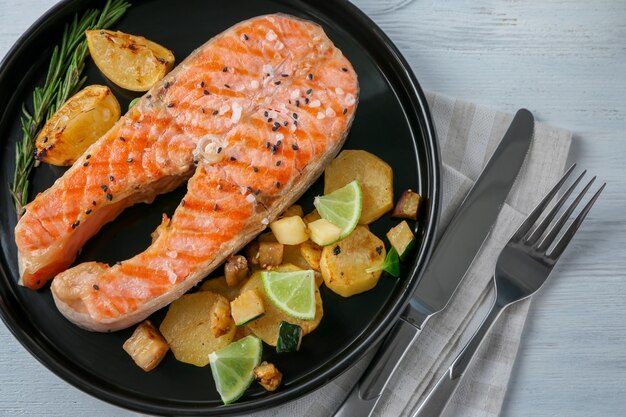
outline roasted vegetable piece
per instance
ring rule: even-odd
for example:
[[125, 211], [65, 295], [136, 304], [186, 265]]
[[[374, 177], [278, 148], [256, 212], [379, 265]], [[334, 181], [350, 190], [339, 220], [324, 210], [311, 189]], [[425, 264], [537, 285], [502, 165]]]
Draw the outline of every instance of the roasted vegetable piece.
[[227, 346], [233, 339], [237, 327], [233, 326], [224, 336], [215, 337], [211, 330], [211, 312], [214, 304], [220, 300], [227, 300], [223, 296], [207, 291], [202, 291], [191, 294], [187, 294], [172, 303], [160, 327], [161, 332], [167, 341], [175, 357], [180, 361], [201, 367], [209, 363], [208, 354]]
[[275, 221], [270, 224], [270, 227], [277, 241], [285, 245], [297, 245], [309, 239], [307, 227], [300, 216], [291, 216], [289, 217], [284, 217]]
[[167, 343], [159, 331], [153, 325], [148, 319], [142, 323], [139, 324], [129, 339], [127, 339], [123, 345], [123, 349], [128, 353], [137, 365], [145, 371], [148, 372], [155, 368], [162, 360], [165, 356], [169, 348]]
[[241, 283], [247, 276], [248, 270], [248, 265], [247, 261], [245, 257], [240, 255], [232, 256], [226, 261], [224, 267], [224, 272], [225, 278], [227, 285], [231, 287], [235, 287]]
[[283, 244], [276, 242], [259, 242], [258, 262], [262, 267], [275, 266], [282, 264], [283, 258]]
[[242, 291], [241, 295], [231, 302], [231, 313], [236, 325], [241, 326], [254, 320], [262, 316], [265, 312], [264, 300], [256, 289], [251, 289]]
[[409, 189], [409, 190], [404, 191], [397, 203], [392, 213], [392, 217], [400, 218], [404, 218], [416, 220], [419, 206], [421, 198], [419, 194], [416, 193]]
[[263, 361], [261, 364], [254, 368], [254, 373], [255, 377], [259, 383], [265, 390], [269, 391], [273, 391], [277, 389], [280, 384], [282, 380], [282, 373], [276, 368], [274, 364]]
[[346, 185], [355, 179], [359, 181], [363, 197], [360, 224], [367, 224], [371, 223], [393, 208], [393, 175], [391, 167], [380, 158], [366, 151], [360, 150], [344, 150], [338, 156], [325, 170], [324, 181], [325, 181], [324, 194], [328, 194]]
[[[108, 87], [99, 85], [92, 85], [82, 90], [67, 100], [52, 116], [46, 123], [36, 139], [36, 159], [57, 166], [70, 166], [83, 154], [86, 149], [108, 131], [117, 121], [120, 117], [120, 105]], [[88, 158], [81, 162], [88, 165]]]
[[276, 350], [278, 353], [289, 352], [294, 352], [299, 350], [301, 345], [302, 337], [302, 329], [300, 326], [283, 321], [279, 324], [279, 332], [277, 341], [276, 346]]
[[308, 224], [310, 236], [311, 241], [320, 246], [325, 246], [337, 241], [341, 234], [342, 230], [330, 222], [324, 219], [320, 219], [312, 222]]
[[383, 242], [362, 225], [358, 227], [346, 238], [332, 245], [324, 247], [320, 263], [321, 270], [326, 286], [339, 295], [347, 297], [369, 290], [376, 285], [381, 274], [381, 270], [368, 273], [366, 269], [380, 265], [385, 259], [386, 253]]
[[300, 245], [284, 245], [283, 252], [283, 264], [292, 264], [302, 269], [310, 269], [309, 264], [301, 254]]
[[216, 293], [225, 297], [230, 301], [234, 300], [239, 294], [241, 283], [239, 285], [232, 287], [227, 284], [225, 277], [221, 276], [223, 277], [211, 278], [208, 279], [200, 286], [199, 291], [210, 291]]
[[321, 217], [316, 209], [315, 208], [312, 212], [303, 217], [303, 220], [307, 225], [312, 222], [317, 220], [321, 219]]
[[304, 215], [303, 209], [300, 205], [296, 204], [293, 205], [286, 209], [284, 213], [282, 213], [281, 217], [285, 217], [296, 216], [303, 217]]
[[387, 236], [392, 246], [396, 249], [401, 260], [405, 260], [404, 259], [412, 246], [415, 239], [413, 233], [408, 225], [406, 221], [402, 221], [402, 222], [388, 231]]
[[175, 59], [171, 51], [158, 44], [143, 37], [124, 33], [106, 30], [89, 30], [85, 32], [90, 53], [96, 65], [107, 78], [122, 88], [133, 91], [147, 91], [158, 81], [164, 77], [173, 67]]
[[222, 297], [217, 300], [213, 305], [210, 316], [211, 320], [210, 326], [213, 336], [217, 338], [226, 334], [230, 331], [234, 324], [231, 315], [230, 303], [226, 298]]
[[[315, 301], [316, 299], [316, 312], [314, 320], [302, 320], [293, 318], [289, 316], [276, 307], [266, 295], [261, 277], [261, 271], [256, 271], [250, 278], [242, 288], [242, 292], [247, 290], [256, 289], [261, 296], [266, 310], [264, 315], [247, 324], [247, 327], [257, 336], [269, 345], [276, 346], [280, 322], [285, 321], [290, 323], [299, 325], [305, 335], [316, 329], [322, 319], [323, 311], [322, 300], [318, 289], [316, 288]], [[282, 265], [275, 268], [276, 271], [296, 271], [302, 269], [292, 265]]]
[[323, 248], [311, 241], [305, 241], [300, 246], [300, 251], [302, 256], [306, 261], [311, 269], [316, 271], [320, 271], [320, 262]]

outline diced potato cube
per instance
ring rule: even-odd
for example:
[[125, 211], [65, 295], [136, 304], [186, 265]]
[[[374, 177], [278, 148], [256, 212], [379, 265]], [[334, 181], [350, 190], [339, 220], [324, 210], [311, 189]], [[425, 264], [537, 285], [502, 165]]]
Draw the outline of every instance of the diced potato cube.
[[296, 216], [303, 217], [304, 215], [303, 209], [300, 205], [296, 204], [294, 204], [288, 208], [282, 213], [281, 217], [287, 217]]
[[316, 271], [320, 271], [320, 261], [322, 254], [322, 247], [311, 241], [305, 241], [300, 246], [300, 251], [302, 256], [307, 262], [310, 268]]
[[216, 301], [211, 310], [211, 321], [210, 326], [212, 334], [217, 338], [226, 334], [229, 333], [234, 323], [231, 317], [231, 313], [230, 304], [228, 300], [224, 298], [221, 298]]
[[258, 258], [258, 262], [262, 267], [275, 266], [282, 264], [283, 254], [283, 244], [276, 242], [260, 242], [259, 245]]
[[284, 217], [271, 223], [270, 227], [278, 242], [287, 245], [297, 245], [309, 239], [307, 228], [301, 217], [297, 216], [292, 216], [290, 217]]
[[342, 233], [341, 229], [330, 222], [324, 219], [320, 219], [312, 222], [308, 225], [310, 236], [311, 241], [321, 246], [325, 246], [337, 241]]
[[263, 301], [256, 289], [244, 290], [239, 297], [238, 297], [230, 303], [231, 314], [237, 326], [241, 326], [259, 317], [265, 313], [265, 309]]
[[419, 194], [416, 193], [409, 189], [409, 190], [404, 191], [394, 209], [391, 217], [402, 218], [406, 218], [416, 220], [419, 206], [421, 198]]
[[405, 256], [407, 251], [414, 240], [414, 236], [411, 230], [406, 221], [402, 221], [402, 222], [388, 231], [387, 236], [388, 239], [391, 244], [396, 250], [401, 259]]
[[248, 263], [245, 257], [240, 255], [229, 257], [224, 266], [224, 273], [227, 285], [231, 287], [234, 287], [238, 285], [247, 277], [248, 271]]
[[146, 320], [137, 327], [129, 339], [127, 339], [123, 345], [123, 349], [128, 353], [137, 365], [145, 371], [148, 372], [155, 368], [162, 360], [165, 356], [169, 348], [167, 343], [159, 331], [154, 327], [150, 321]]
[[282, 380], [282, 373], [276, 368], [274, 364], [263, 361], [260, 365], [254, 368], [254, 373], [255, 377], [261, 386], [268, 391], [273, 391], [277, 389], [280, 384]]

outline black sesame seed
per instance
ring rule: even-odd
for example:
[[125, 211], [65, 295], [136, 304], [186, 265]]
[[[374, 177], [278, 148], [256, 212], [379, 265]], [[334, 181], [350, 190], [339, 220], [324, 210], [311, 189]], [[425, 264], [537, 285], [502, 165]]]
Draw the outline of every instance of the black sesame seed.
[[89, 164], [89, 162], [84, 162], [83, 165], [85, 167], [87, 167]]
[[280, 160], [276, 162], [276, 166], [280, 166], [282, 161], [281, 162]]
[[311, 94], [313, 90], [312, 89], [308, 89], [306, 92], [306, 94]]
[[347, 114], [348, 110], [349, 109], [345, 108], [344, 107], [343, 112], [344, 115]]
[[295, 101], [296, 107], [299, 107], [300, 105], [300, 101], [298, 100]]
[[272, 128], [272, 129], [273, 132], [277, 131], [280, 127], [280, 125], [276, 126], [275, 124]]
[[203, 94], [205, 95], [209, 95], [209, 91], [205, 89], [204, 91], [203, 89]]
[[255, 195], [259, 196], [257, 195], [259, 195], [261, 190], [259, 189], [258, 188], [255, 192]]
[[271, 144], [269, 141], [267, 142], [266, 143], [266, 148], [270, 148]]
[[311, 80], [313, 79], [313, 75], [309, 73], [307, 76], [308, 79]]
[[163, 58], [158, 58], [158, 61], [162, 63], [166, 63], [166, 60]]
[[339, 245], [336, 245], [333, 249], [333, 253], [336, 257], [337, 256], [341, 253], [341, 249]]
[[47, 143], [49, 139], [47, 136], [45, 138], [44, 136], [43, 143]]
[[108, 188], [107, 187], [106, 185], [101, 185], [102, 190], [105, 192], [106, 192]]
[[274, 84], [276, 85], [280, 85], [281, 83], [281, 81], [279, 80], [277, 81], [275, 81]]
[[280, 146], [282, 144], [282, 140], [279, 140], [276, 142], [276, 146]]
[[181, 204], [183, 208], [185, 205], [185, 199], [182, 199]]
[[227, 72], [228, 71], [228, 67], [224, 67], [222, 70], [223, 72]]
[[310, 98], [305, 98], [305, 104], [308, 104], [310, 100], [308, 99]]
[[280, 182], [276, 182], [276, 188], [280, 188], [281, 185]]
[[123, 142], [125, 142], [125, 138], [123, 137], [119, 137], [119, 141], [120, 140]]
[[287, 77], [290, 75], [288, 74], [284, 73], [280, 75], [283, 77]]
[[277, 147], [278, 146], [274, 145], [271, 147], [272, 153], [273, 154], [275, 154], [277, 151]]
[[253, 188], [249, 186], [248, 185], [247, 190], [248, 192], [252, 193], [253, 192]]
[[112, 201], [113, 197], [113, 196], [111, 193], [107, 193], [107, 200]]
[[204, 87], [205, 86], [205, 82], [203, 81], [200, 82], [200, 87]]
[[294, 151], [298, 151], [299, 149], [299, 147], [297, 145], [293, 144], [292, 143], [292, 148]]
[[382, 253], [382, 251], [383, 247], [381, 246], [377, 246], [375, 249], [378, 255], [381, 255]]
[[279, 127], [280, 127], [280, 123], [278, 122], [274, 122], [274, 126]]
[[265, 117], [268, 117], [269, 115], [268, 111], [265, 111], [264, 114]]
[[152, 97], [152, 95], [150, 94], [146, 96], [147, 99], [151, 99]]
[[85, 212], [86, 215], [87, 213], [87, 215], [91, 213], [93, 211], [91, 209], [87, 209]]
[[164, 88], [166, 89], [169, 88], [170, 84], [171, 83], [167, 82], [164, 84]]
[[236, 157], [232, 156], [230, 158], [231, 161], [236, 161]]
[[131, 157], [127, 159], [127, 161], [128, 163], [132, 163], [133, 162], [133, 158]]
[[294, 112], [292, 115], [294, 119], [298, 119], [298, 114]]
[[288, 121], [284, 121], [283, 125], [286, 126], [288, 126], [289, 122]]
[[94, 289], [95, 290], [99, 290], [99, 286], [97, 284], [93, 284], [92, 286]]
[[216, 152], [219, 154], [220, 152], [221, 154], [222, 148], [222, 147], [218, 147]]
[[270, 123], [273, 121], [273, 117], [272, 119], [271, 117], [267, 119], [267, 122]]
[[340, 69], [344, 72], [347, 72], [349, 70], [347, 68], [343, 67]]
[[204, 115], [205, 113], [205, 109], [203, 108], [201, 108], [201, 111]]
[[257, 167], [253, 167], [253, 171], [256, 173], [260, 171], [259, 170]]
[[173, 102], [169, 102], [167, 105], [167, 107], [171, 108], [172, 106], [173, 108], [174, 104]]
[[85, 159], [87, 159], [87, 160], [91, 158], [91, 155], [89, 154], [87, 155], [86, 155]]
[[215, 204], [214, 207], [214, 211], [217, 211], [219, 208], [218, 204]]
[[245, 34], [244, 33], [243, 38], [244, 40], [248, 40], [250, 38]]
[[294, 122], [294, 126], [298, 126], [298, 122], [296, 119]]
[[230, 88], [229, 84], [224, 84], [224, 87], [229, 88]]
[[96, 201], [92, 201], [92, 205], [95, 206], [97, 205]]
[[214, 110], [212, 113], [212, 115], [216, 115], [220, 112], [218, 110]]

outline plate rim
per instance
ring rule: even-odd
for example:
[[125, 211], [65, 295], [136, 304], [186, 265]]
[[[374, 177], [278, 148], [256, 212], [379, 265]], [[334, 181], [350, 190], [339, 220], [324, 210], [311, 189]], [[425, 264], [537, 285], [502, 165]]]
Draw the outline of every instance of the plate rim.
[[[93, 383], [91, 374], [48, 351], [42, 343], [31, 336], [9, 304], [5, 300], [7, 287], [10, 296], [17, 298], [10, 285], [0, 285], [0, 317], [8, 329], [27, 351], [48, 369], [65, 381], [82, 391], [101, 400], [130, 410], [165, 415], [233, 415], [270, 408], [300, 398], [331, 381], [346, 371], [352, 366], [380, 341], [408, 303], [409, 297], [417, 286], [434, 246], [435, 232], [438, 225], [441, 201], [441, 161], [436, 133], [426, 98], [409, 64], [395, 45], [376, 23], [357, 7], [346, 0], [332, 0], [333, 6], [358, 21], [358, 25], [383, 45], [394, 61], [392, 65], [402, 72], [402, 83], [412, 104], [410, 111], [417, 120], [417, 125], [410, 123], [412, 129], [419, 127], [428, 148], [424, 150], [428, 160], [418, 162], [425, 164], [430, 179], [427, 183], [431, 195], [423, 242], [407, 277], [408, 282], [389, 310], [373, 324], [369, 334], [360, 336], [361, 342], [345, 356], [328, 361], [318, 368], [319, 374], [297, 384], [293, 388], [260, 398], [223, 407], [203, 407], [191, 402], [185, 409], [180, 407], [182, 401], [172, 406], [167, 401], [157, 404], [141, 396], [128, 397], [125, 392], [117, 392], [116, 387], [101, 378]], [[27, 43], [44, 31], [58, 19], [57, 15], [63, 14], [70, 9], [87, 9], [89, 0], [61, 0], [38, 18], [14, 43], [0, 63], [0, 81], [6, 77], [6, 73]], [[9, 283], [9, 278], [4, 265], [0, 264], [0, 279]], [[304, 0], [305, 4], [315, 1]], [[0, 120], [5, 119], [2, 113]]]

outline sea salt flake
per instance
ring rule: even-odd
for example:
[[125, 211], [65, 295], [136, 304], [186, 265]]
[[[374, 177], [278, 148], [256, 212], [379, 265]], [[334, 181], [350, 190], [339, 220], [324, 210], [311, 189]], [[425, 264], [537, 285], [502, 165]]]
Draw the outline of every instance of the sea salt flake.
[[336, 116], [336, 112], [331, 108], [327, 108], [325, 114], [326, 112], [326, 116], [331, 117], [332, 117]]
[[327, 116], [322, 112], [318, 112], [317, 115], [317, 119], [319, 119], [320, 120], [325, 118]]
[[309, 107], [314, 108], [320, 107], [321, 104], [319, 100], [314, 100], [309, 103]]
[[269, 30], [266, 35], [266, 39], [269, 41], [273, 41], [277, 39], [277, 35], [273, 30]]
[[346, 105], [350, 106], [354, 104], [355, 104], [356, 100], [353, 94], [347, 94], [344, 101]]
[[250, 203], [254, 202], [255, 200], [255, 199], [254, 195], [250, 194], [249, 193], [246, 197], [246, 201]]

